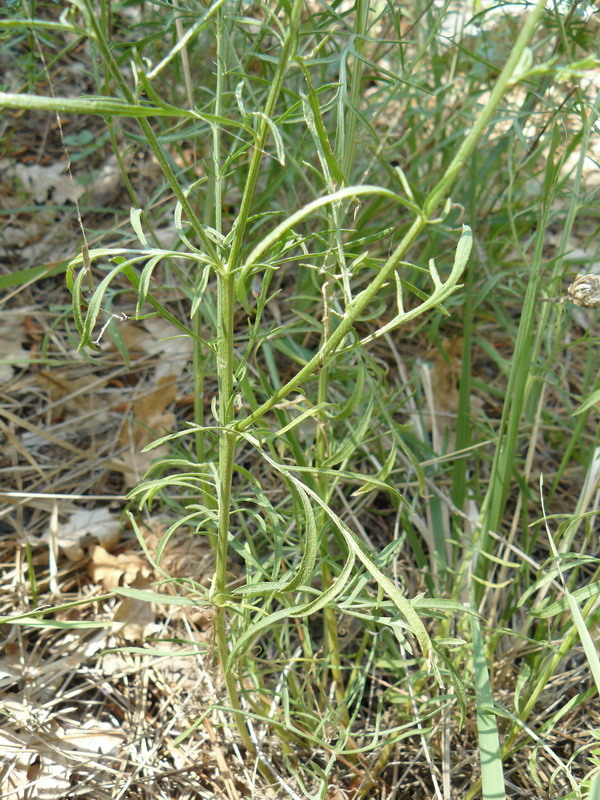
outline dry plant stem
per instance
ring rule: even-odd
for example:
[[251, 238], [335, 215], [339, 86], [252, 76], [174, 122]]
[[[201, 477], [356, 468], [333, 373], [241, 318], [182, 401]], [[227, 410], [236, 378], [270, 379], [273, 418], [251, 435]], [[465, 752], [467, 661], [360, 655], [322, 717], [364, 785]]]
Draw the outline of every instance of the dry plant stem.
[[[545, 0], [538, 0], [522, 29], [520, 34], [485, 106], [442, 178], [426, 199], [421, 213], [415, 220], [391, 256], [367, 288], [357, 295], [347, 308], [344, 316], [339, 325], [313, 358], [292, 378], [254, 412], [236, 425], [237, 430], [243, 431], [260, 419], [271, 409], [282, 401], [306, 379], [316, 373], [336, 351], [362, 312], [379, 291], [389, 280], [412, 244], [427, 225], [431, 223], [435, 212], [448, 195], [455, 181], [479, 142], [501, 99], [510, 86], [513, 73], [525, 50], [545, 9]], [[426, 300], [418, 308], [415, 317], [443, 300], [438, 296], [435, 301]], [[444, 299], [454, 287], [450, 286]]]

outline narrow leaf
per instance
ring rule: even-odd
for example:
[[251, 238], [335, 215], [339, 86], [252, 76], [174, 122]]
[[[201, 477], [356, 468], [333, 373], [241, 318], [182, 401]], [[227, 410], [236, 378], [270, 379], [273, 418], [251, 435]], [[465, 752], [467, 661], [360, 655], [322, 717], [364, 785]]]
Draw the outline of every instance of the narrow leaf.
[[506, 796], [498, 730], [496, 716], [491, 710], [493, 706], [493, 698], [490, 683], [489, 675], [479, 623], [477, 617], [471, 617], [473, 640], [473, 657], [477, 712], [477, 724], [483, 800], [505, 800]]

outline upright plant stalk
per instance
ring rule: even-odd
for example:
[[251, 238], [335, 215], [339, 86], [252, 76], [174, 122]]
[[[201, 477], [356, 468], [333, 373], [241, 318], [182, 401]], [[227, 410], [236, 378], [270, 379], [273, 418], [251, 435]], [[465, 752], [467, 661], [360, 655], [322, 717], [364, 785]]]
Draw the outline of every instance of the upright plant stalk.
[[[342, 723], [347, 726], [348, 716], [344, 706], [345, 700], [344, 682], [342, 673], [336, 613], [332, 606], [327, 606], [324, 610], [324, 630], [325, 652], [335, 685], [336, 698], [340, 706]], [[326, 591], [333, 581], [329, 564], [329, 543], [330, 524], [322, 508], [319, 512], [318, 528], [321, 533], [320, 549], [321, 557], [320, 565], [322, 590]], [[328, 439], [326, 410], [319, 414], [316, 438], [316, 466], [323, 464], [327, 456]], [[322, 341], [323, 345], [329, 336], [331, 324], [329, 309], [331, 285], [326, 275], [323, 288], [323, 302]], [[329, 392], [329, 367], [327, 364], [320, 373], [318, 383], [318, 405], [325, 407]], [[317, 478], [320, 496], [326, 503], [330, 477], [319, 471]], [[327, 682], [327, 669], [325, 669], [321, 683], [324, 690]]]
[[[215, 604], [215, 637], [221, 665], [225, 666], [229, 653], [227, 634], [227, 567], [232, 481], [237, 435], [230, 429], [234, 419], [233, 394], [233, 357], [234, 277], [230, 271], [218, 274], [217, 319], [217, 367], [219, 406], [218, 411], [220, 424], [218, 454], [218, 528], [213, 600]], [[242, 715], [236, 676], [232, 670], [224, 670], [224, 677], [230, 703], [234, 711], [237, 726], [245, 746], [253, 753], [255, 748], [250, 738]]]
[[[341, 129], [343, 133], [338, 142], [338, 160], [341, 164], [343, 176], [349, 181], [355, 146], [356, 110], [360, 102], [363, 72], [363, 61], [355, 55], [352, 72], [350, 102], [345, 103], [340, 116]], [[341, 661], [336, 612], [332, 605], [324, 608], [324, 638], [328, 663], [335, 685], [336, 697], [340, 707], [340, 721], [347, 728], [349, 718], [346, 703], [343, 675], [341, 669]], [[326, 362], [319, 374], [317, 404], [324, 409], [318, 415], [319, 424], [316, 435], [316, 466], [321, 466], [327, 457], [327, 414], [326, 405], [329, 398], [330, 364]], [[330, 546], [330, 525], [324, 512], [320, 509], [318, 527], [321, 532], [321, 576], [322, 590], [327, 591], [333, 581], [329, 564]], [[323, 285], [323, 314], [320, 350], [325, 346], [332, 331], [332, 317], [330, 311], [331, 292], [333, 283], [332, 264], [326, 272]], [[353, 43], [357, 53], [362, 52], [368, 21], [369, 3], [362, 0], [356, 2]], [[333, 253], [338, 251], [335, 239], [340, 228], [339, 221], [341, 207], [336, 204], [333, 208], [334, 223], [332, 228], [330, 248]], [[319, 492], [322, 499], [327, 503], [330, 477], [320, 472], [318, 478]], [[325, 690], [327, 672], [324, 671], [322, 685]], [[340, 264], [342, 271], [345, 265]]]
[[360, 57], [363, 51], [368, 27], [368, 16], [371, 3], [367, 0], [357, 0], [355, 8], [355, 15], [354, 34], [352, 42], [355, 53], [351, 79], [350, 98], [343, 113], [347, 118], [343, 128], [344, 135], [341, 141], [342, 152], [337, 154], [344, 174], [350, 181], [350, 172], [356, 145], [356, 135], [357, 111], [362, 94], [362, 81], [364, 70], [364, 62]]
[[235, 361], [233, 352], [235, 285], [236, 271], [241, 261], [245, 232], [258, 179], [269, 128], [268, 121], [274, 111], [290, 59], [294, 52], [300, 15], [303, 4], [302, 0], [295, 0], [280, 58], [264, 109], [260, 119], [228, 262], [217, 274], [217, 358], [219, 431], [218, 464], [218, 535], [213, 596], [216, 609], [215, 626], [215, 638], [230, 703], [234, 711], [237, 726], [245, 745], [252, 752], [256, 751], [244, 723], [236, 674], [231, 670], [224, 670], [229, 654], [227, 631], [227, 567], [233, 469], [238, 434], [233, 427], [235, 414], [234, 394]]
[[290, 60], [295, 51], [299, 24], [300, 14], [304, 4], [301, 0], [295, 0], [290, 16], [287, 31], [279, 60], [263, 112], [260, 117], [257, 134], [245, 186], [235, 227], [235, 232], [227, 268], [232, 272], [240, 266], [245, 233], [262, 161], [265, 146], [270, 128], [268, 121], [273, 113], [283, 84], [283, 80]]
[[530, 364], [535, 362], [539, 346], [534, 347], [534, 329], [537, 313], [537, 298], [541, 277], [542, 252], [544, 243], [544, 234], [556, 185], [553, 177], [555, 170], [553, 163], [555, 147], [551, 147], [550, 156], [547, 163], [547, 191], [540, 209], [536, 243], [516, 341], [512, 367], [510, 373], [496, 451], [492, 467], [488, 491], [484, 499], [481, 517], [481, 525], [477, 541], [478, 553], [474, 575], [479, 579], [474, 587], [474, 595], [476, 606], [481, 602], [485, 589], [484, 579], [489, 567], [487, 555], [491, 546], [490, 532], [499, 529], [508, 497], [514, 459], [524, 406], [531, 386]]
[[[200, 303], [192, 320], [193, 329], [197, 338], [194, 342], [193, 357], [194, 375], [194, 420], [198, 429], [195, 435], [196, 457], [198, 463], [204, 463], [206, 457], [205, 450], [204, 413], [204, 373], [206, 361], [201, 342], [203, 317]], [[217, 233], [222, 234], [222, 187], [221, 164], [221, 137], [219, 127], [213, 123], [212, 128], [212, 168], [209, 172], [210, 180], [207, 196], [206, 219], [210, 220]], [[215, 101], [214, 115], [220, 118], [222, 110], [223, 78], [222, 45], [223, 29], [222, 8], [216, 11], [214, 24], [216, 45]], [[207, 491], [203, 490], [203, 504], [210, 507], [212, 503]], [[216, 542], [212, 543], [216, 552]]]
[[[305, 380], [326, 367], [366, 307], [392, 278], [404, 255], [433, 218], [441, 203], [448, 199], [449, 192], [480, 141], [503, 96], [510, 87], [513, 74], [544, 11], [546, 0], [538, 0], [526, 22], [484, 108], [439, 182], [430, 193], [421, 209], [415, 209], [415, 218], [392, 255], [375, 276], [369, 285], [347, 304], [344, 315], [335, 329], [327, 332], [318, 351], [297, 374], [254, 411], [236, 424], [233, 398], [235, 369], [233, 345], [234, 333], [235, 278], [242, 263], [245, 235], [270, 127], [269, 122], [275, 109], [287, 67], [294, 52], [303, 0], [294, 0], [284, 41], [263, 114], [258, 117], [254, 146], [228, 261], [224, 265], [222, 254], [208, 235], [187, 195], [180, 185], [162, 148], [147, 119], [141, 117], [138, 122], [171, 188], [188, 218], [190, 224], [217, 274], [217, 356], [219, 439], [218, 448], [218, 525], [215, 578], [212, 595], [216, 609], [215, 634], [220, 661], [224, 668], [230, 655], [227, 633], [227, 562], [234, 460], [238, 434], [254, 424]], [[94, 39], [113, 78], [127, 101], [133, 105], [136, 100], [95, 22], [91, 0], [72, 0], [78, 5], [85, 8]], [[255, 750], [244, 723], [244, 710], [240, 701], [238, 682], [234, 671], [225, 672], [225, 682], [241, 737], [250, 751]], [[431, 296], [414, 311], [401, 315], [401, 322], [417, 315], [443, 301], [457, 283], [459, 277], [455, 274], [443, 287], [437, 285]], [[11, 105], [10, 96], [2, 95], [7, 98], [5, 105]]]

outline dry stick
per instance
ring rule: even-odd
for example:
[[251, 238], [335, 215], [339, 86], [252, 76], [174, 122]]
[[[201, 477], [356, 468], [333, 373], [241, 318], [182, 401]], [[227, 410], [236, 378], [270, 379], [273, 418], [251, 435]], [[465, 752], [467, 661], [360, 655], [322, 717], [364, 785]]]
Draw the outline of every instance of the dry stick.
[[[74, 194], [72, 199], [75, 205], [77, 222], [82, 236], [82, 253], [86, 277], [86, 281], [89, 291], [93, 291], [92, 275], [89, 254], [89, 246], [82, 218], [80, 206], [76, 194]], [[60, 113], [57, 110], [56, 117], [61, 145], [66, 157], [66, 170], [73, 187], [77, 186], [72, 172], [72, 166], [69, 151], [65, 141]], [[47, 80], [50, 94], [55, 100], [56, 98], [51, 77], [49, 73], [44, 55], [37, 37], [34, 38]]]

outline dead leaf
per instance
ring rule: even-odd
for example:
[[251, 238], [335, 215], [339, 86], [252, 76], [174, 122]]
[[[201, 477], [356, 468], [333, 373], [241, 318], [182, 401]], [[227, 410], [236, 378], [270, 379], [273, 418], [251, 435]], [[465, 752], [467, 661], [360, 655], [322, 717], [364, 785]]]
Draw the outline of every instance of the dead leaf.
[[[116, 556], [109, 553], [101, 546], [96, 546], [93, 551], [91, 561], [88, 567], [88, 573], [94, 582], [101, 583], [105, 591], [111, 591], [120, 585], [141, 589], [152, 589], [153, 570], [145, 559], [132, 552], [123, 553]], [[112, 631], [119, 633], [126, 641], [138, 641], [159, 630], [159, 626], [155, 622], [155, 612], [152, 603], [128, 597], [122, 597], [113, 614]]]
[[37, 373], [41, 388], [47, 393], [52, 407], [51, 412], [53, 422], [68, 416], [78, 417], [87, 412], [94, 412], [94, 423], [98, 425], [107, 419], [107, 413], [101, 414], [97, 413], [103, 404], [98, 393], [106, 384], [106, 380], [94, 381], [92, 391], [89, 391], [90, 383], [90, 376], [73, 378], [56, 370], [51, 372], [41, 371]]
[[65, 162], [55, 162], [54, 164], [43, 166], [37, 164], [27, 165], [18, 162], [15, 167], [15, 173], [26, 193], [37, 203], [49, 203], [60, 206], [70, 203], [75, 203], [83, 193], [84, 188], [79, 184], [65, 171], [66, 167]]
[[101, 584], [106, 591], [112, 591], [118, 586], [133, 586], [140, 577], [147, 579], [152, 575], [153, 571], [145, 559], [132, 552], [127, 552], [114, 556], [101, 546], [96, 545], [93, 550], [88, 568], [88, 573], [94, 582]]
[[106, 507], [99, 507], [91, 510], [83, 509], [74, 512], [65, 524], [59, 524], [57, 533], [54, 538], [50, 530], [46, 531], [42, 537], [43, 541], [52, 541], [55, 537], [56, 544], [71, 561], [79, 560], [84, 554], [82, 543], [86, 538], [95, 539], [107, 548], [115, 547], [120, 538], [121, 524], [118, 516], [114, 514]]
[[457, 336], [450, 338], [442, 339], [443, 354], [437, 349], [435, 353], [431, 379], [436, 408], [443, 412], [449, 412], [453, 415], [457, 413], [459, 392], [458, 386], [462, 362], [462, 337]]
[[192, 355], [192, 342], [190, 338], [182, 334], [168, 322], [158, 317], [151, 317], [142, 321], [130, 320], [119, 325], [119, 334], [129, 350], [137, 350], [152, 356], [157, 356], [156, 367], [154, 371], [154, 379], [157, 384], [162, 383], [168, 377], [175, 378], [180, 376]]
[[56, 747], [49, 748], [38, 736], [34, 738], [29, 734], [21, 737], [4, 730], [0, 735], [0, 759], [9, 769], [2, 770], [3, 778], [0, 787], [0, 796], [14, 800], [25, 800], [34, 797], [38, 800], [52, 800], [63, 797], [70, 788], [68, 759]]
[[[176, 531], [170, 538], [161, 555], [160, 565], [171, 578], [192, 577], [204, 586], [208, 587], [211, 583], [214, 571], [214, 555], [207, 536], [192, 534], [187, 530]], [[160, 522], [155, 522], [152, 529], [142, 525], [140, 529], [147, 547], [153, 558], [157, 547], [164, 532]]]
[[[0, 361], [21, 362], [25, 367], [32, 355], [22, 347], [26, 338], [26, 333], [24, 325], [24, 313], [26, 308], [18, 312], [3, 311], [0, 321]], [[0, 382], [7, 382], [12, 378], [15, 370], [19, 369], [19, 364], [0, 363]]]
[[124, 738], [123, 732], [106, 721], [88, 718], [82, 723], [64, 727], [63, 736], [68, 743], [80, 749], [91, 753], [107, 755], [115, 751]]

